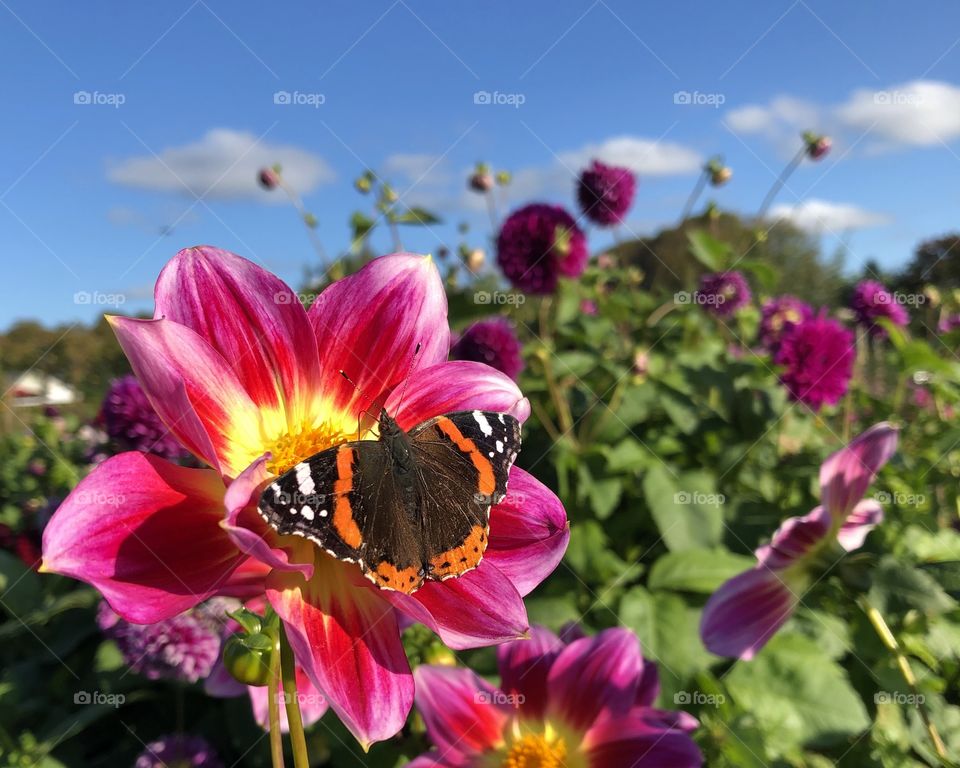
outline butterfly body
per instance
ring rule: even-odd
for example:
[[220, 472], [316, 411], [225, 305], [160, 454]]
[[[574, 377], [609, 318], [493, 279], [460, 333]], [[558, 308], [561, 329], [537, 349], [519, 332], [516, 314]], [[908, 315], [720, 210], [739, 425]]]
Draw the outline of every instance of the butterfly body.
[[458, 577], [479, 565], [489, 540], [489, 509], [506, 496], [508, 474], [520, 447], [520, 424], [513, 416], [480, 410], [455, 412], [426, 421], [407, 432], [384, 410], [379, 417], [379, 439], [348, 442], [321, 452], [294, 466], [266, 487], [257, 506], [261, 515], [278, 533], [308, 538], [337, 559], [358, 564], [365, 576], [380, 588], [412, 593], [428, 582]]

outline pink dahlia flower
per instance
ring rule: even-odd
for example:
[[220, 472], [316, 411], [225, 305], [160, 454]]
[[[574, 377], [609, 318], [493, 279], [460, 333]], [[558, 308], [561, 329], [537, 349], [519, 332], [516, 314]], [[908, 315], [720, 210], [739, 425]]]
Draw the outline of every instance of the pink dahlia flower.
[[521, 291], [533, 294], [550, 294], [555, 291], [560, 277], [579, 277], [585, 269], [589, 256], [586, 238], [574, 219], [563, 207], [545, 204], [531, 204], [514, 211], [502, 225], [497, 241], [497, 261], [506, 278]]
[[592, 164], [581, 172], [577, 184], [577, 194], [580, 207], [585, 216], [598, 226], [605, 227], [618, 224], [622, 221], [632, 204], [636, 188], [636, 178], [633, 172], [627, 168], [607, 165], [595, 159]]
[[468, 669], [422, 665], [414, 672], [417, 682], [416, 703], [435, 748], [408, 764], [407, 768], [463, 768], [467, 766], [538, 766], [542, 768], [609, 768], [613, 766], [698, 768], [703, 758], [689, 734], [699, 723], [688, 713], [658, 710], [651, 706], [660, 690], [656, 667], [642, 657], [636, 636], [621, 627], [566, 642], [545, 629], [535, 628], [531, 639], [505, 644], [498, 651], [501, 686], [494, 687]]
[[872, 427], [826, 460], [820, 468], [821, 505], [805, 516], [789, 518], [774, 533], [771, 543], [756, 550], [757, 566], [725, 582], [708, 600], [702, 616], [700, 630], [704, 644], [712, 653], [749, 660], [760, 650], [792, 614], [810, 583], [810, 565], [816, 556], [835, 542], [846, 551], [859, 549], [870, 530], [882, 521], [883, 510], [875, 500], [862, 500], [866, 490], [896, 450], [898, 431], [886, 422]]
[[783, 335], [802, 322], [811, 319], [813, 315], [813, 310], [809, 305], [800, 299], [790, 295], [782, 295], [765, 302], [761, 309], [761, 320], [759, 330], [760, 341], [764, 348], [770, 351], [775, 352]]
[[[155, 320], [109, 319], [149, 400], [172, 434], [210, 468], [183, 468], [155, 456], [130, 451], [107, 460], [83, 480], [58, 509], [43, 535], [43, 569], [72, 576], [98, 587], [117, 614], [134, 623], [153, 623], [174, 616], [215, 595], [267, 599], [284, 623], [297, 663], [346, 725], [364, 745], [393, 736], [402, 727], [413, 701], [413, 678], [401, 644], [398, 621], [403, 616], [426, 624], [454, 649], [494, 644], [525, 635], [528, 625], [523, 599], [560, 561], [568, 539], [567, 517], [557, 497], [525, 471], [512, 469], [508, 497], [491, 511], [489, 543], [481, 566], [459, 579], [430, 583], [411, 596], [380, 590], [363, 577], [357, 565], [337, 561], [304, 538], [278, 536], [255, 511], [262, 486], [306, 457], [346, 441], [373, 437], [359, 415], [383, 404], [404, 429], [449, 411], [480, 409], [508, 412], [525, 421], [530, 406], [511, 379], [487, 366], [471, 362], [447, 362], [450, 335], [442, 280], [431, 259], [402, 253], [376, 259], [360, 271], [329, 286], [306, 311], [287, 284], [251, 262], [220, 249], [204, 246], [181, 251], [163, 270], [155, 287]], [[399, 386], [414, 360], [401, 406]], [[346, 370], [356, 387], [339, 375]]]
[[895, 325], [901, 327], [907, 325], [909, 318], [907, 311], [897, 300], [896, 296], [892, 294], [878, 281], [868, 280], [859, 283], [855, 286], [851, 300], [851, 307], [856, 315], [858, 321], [872, 336], [880, 338], [886, 336], [886, 330], [876, 322], [880, 319], [885, 318]]
[[835, 405], [845, 394], [852, 375], [856, 353], [853, 334], [838, 322], [822, 314], [799, 323], [782, 335], [774, 359], [775, 363], [785, 367], [779, 379], [789, 392], [792, 399], [803, 403], [815, 411], [820, 409], [824, 404]]
[[514, 325], [506, 318], [496, 317], [479, 321], [467, 327], [451, 348], [451, 358], [459, 360], [469, 360], [485, 363], [515, 380], [524, 368], [521, 343], [517, 337]]
[[699, 288], [694, 297], [695, 303], [705, 306], [713, 314], [723, 317], [731, 316], [739, 309], [749, 304], [752, 296], [748, 283], [744, 275], [736, 270], [727, 272], [707, 274], [702, 276]]

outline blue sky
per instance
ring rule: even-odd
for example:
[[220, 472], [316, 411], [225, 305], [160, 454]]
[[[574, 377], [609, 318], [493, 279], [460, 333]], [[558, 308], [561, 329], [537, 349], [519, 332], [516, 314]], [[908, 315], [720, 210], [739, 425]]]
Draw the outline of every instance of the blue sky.
[[[818, 0], [643, 4], [610, 0], [511, 3], [402, 0], [276, 4], [182, 0], [154, 4], [37, 2], [4, 0], [0, 4], [3, 120], [0, 124], [0, 225], [6, 281], [0, 327], [29, 316], [49, 323], [91, 319], [109, 307], [75, 303], [76, 293], [122, 296], [124, 313], [151, 309], [151, 286], [163, 263], [181, 247], [202, 243], [220, 245], [263, 263], [295, 284], [316, 257], [292, 209], [255, 187], [255, 166], [279, 158], [320, 222], [319, 234], [331, 254], [347, 247], [349, 213], [370, 203], [352, 190], [351, 181], [366, 165], [393, 181], [407, 202], [437, 207], [447, 223], [405, 236], [408, 250], [435, 251], [440, 242], [456, 243], [455, 223], [464, 218], [474, 223], [473, 242], [482, 246], [490, 230], [484, 212], [464, 189], [465, 174], [478, 158], [517, 174], [510, 204], [536, 198], [572, 203], [572, 174], [593, 155], [628, 164], [640, 173], [640, 187], [625, 235], [647, 233], [676, 219], [703, 159], [721, 152], [734, 170], [733, 182], [711, 195], [722, 207], [752, 213], [807, 127], [831, 133], [836, 149], [820, 164], [805, 163], [779, 198], [780, 212], [823, 232], [825, 249], [847, 242], [851, 270], [870, 257], [891, 268], [904, 262], [919, 239], [957, 228], [960, 160], [960, 6], [950, 1], [831, 3]], [[478, 90], [521, 96], [522, 106], [474, 103]], [[302, 94], [316, 105], [274, 103], [277, 91]], [[675, 93], [699, 93], [701, 104], [676, 104]], [[593, 232], [593, 247], [602, 247], [610, 235]], [[390, 250], [385, 232], [374, 241], [380, 251]], [[92, 94], [90, 104], [75, 103], [78, 91]], [[160, 227], [176, 223], [170, 235], [158, 236]]]

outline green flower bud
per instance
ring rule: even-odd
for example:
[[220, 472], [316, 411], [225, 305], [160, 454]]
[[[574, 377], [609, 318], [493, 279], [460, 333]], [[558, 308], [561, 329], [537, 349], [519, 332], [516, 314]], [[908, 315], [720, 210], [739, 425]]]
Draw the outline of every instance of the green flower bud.
[[274, 650], [274, 641], [268, 636], [258, 632], [250, 635], [235, 634], [227, 640], [223, 653], [223, 661], [226, 668], [235, 679], [244, 684], [252, 686], [266, 686], [269, 682], [269, 673], [272, 654]]

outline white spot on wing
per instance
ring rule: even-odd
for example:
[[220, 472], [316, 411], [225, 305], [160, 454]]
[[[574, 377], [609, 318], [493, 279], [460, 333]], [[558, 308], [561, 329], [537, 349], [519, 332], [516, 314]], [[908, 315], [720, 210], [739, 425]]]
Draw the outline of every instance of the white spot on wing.
[[307, 506], [302, 506], [301, 513], [304, 518], [309, 521], [314, 519], [314, 512], [311, 508]]
[[328, 510], [326, 509], [320, 509], [319, 512], [320, 517], [326, 517], [328, 514]]
[[498, 453], [503, 453], [504, 449], [504, 445], [502, 441], [498, 440], [496, 442], [496, 449]]
[[473, 414], [474, 418], [478, 424], [482, 432], [485, 436], [489, 436], [493, 433], [493, 429], [483, 413], [479, 411], [474, 411]]

